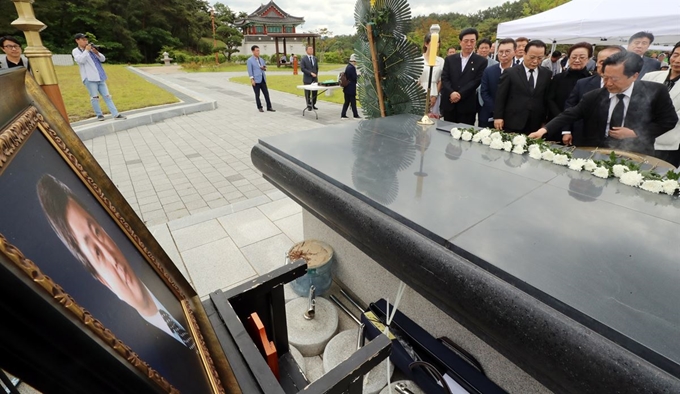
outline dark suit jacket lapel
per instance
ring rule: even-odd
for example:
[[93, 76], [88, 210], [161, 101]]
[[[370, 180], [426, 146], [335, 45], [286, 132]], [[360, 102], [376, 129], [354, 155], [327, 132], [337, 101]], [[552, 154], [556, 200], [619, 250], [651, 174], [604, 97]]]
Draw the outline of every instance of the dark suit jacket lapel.
[[[475, 55], [476, 54], [472, 53], [465, 67], [462, 71], [461, 76], [468, 72], [473, 68], [474, 68], [476, 63]], [[461, 66], [462, 64], [462, 55], [461, 57]]]
[[629, 103], [626, 113], [624, 124], [625, 127], [635, 128], [636, 122], [638, 125], [642, 114], [638, 113], [638, 109], [646, 108], [648, 109], [650, 108], [649, 104], [642, 103], [642, 100], [650, 100], [653, 98], [645, 90], [643, 84], [635, 84], [631, 93], [631, 97]]
[[597, 116], [597, 122], [595, 122], [597, 126], [596, 132], [600, 139], [605, 139], [605, 131], [607, 124], [609, 116], [609, 110], [610, 104], [609, 93], [605, 88], [600, 88], [601, 90], [598, 96], [599, 106]]

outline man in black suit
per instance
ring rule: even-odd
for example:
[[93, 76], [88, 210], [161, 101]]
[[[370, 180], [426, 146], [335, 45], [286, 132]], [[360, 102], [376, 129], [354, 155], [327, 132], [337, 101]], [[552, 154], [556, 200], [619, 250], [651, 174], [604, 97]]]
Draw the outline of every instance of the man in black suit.
[[643, 65], [643, 59], [633, 52], [621, 52], [608, 57], [602, 64], [604, 87], [587, 93], [578, 105], [563, 112], [544, 127], [529, 135], [530, 138], [541, 138], [547, 133], [559, 132], [564, 126], [579, 120], [584, 120], [584, 145], [598, 147], [606, 147], [650, 155], [654, 155], [654, 142], [656, 138], [675, 127], [678, 118], [667, 88], [662, 84], [637, 80]]
[[474, 52], [478, 35], [477, 29], [468, 28], [461, 31], [459, 35], [461, 46], [461, 53], [446, 57], [441, 78], [442, 85], [441, 90], [441, 102], [440, 109], [441, 113], [447, 121], [472, 125], [475, 123], [477, 104], [477, 89], [480, 85], [483, 73], [488, 64], [488, 60]]
[[[616, 53], [623, 51], [623, 48], [619, 46], [608, 46], [598, 52], [596, 67], [597, 72], [592, 76], [577, 81], [576, 85], [572, 91], [565, 104], [565, 110], [575, 106], [579, 103], [585, 94], [593, 90], [599, 89], [603, 87], [603, 82], [601, 77], [602, 73], [602, 65], [606, 58]], [[577, 121], [571, 127], [567, 126], [561, 134], [550, 135], [545, 139], [557, 141], [561, 141], [566, 145], [583, 146], [583, 121]]]
[[494, 114], [494, 127], [510, 132], [528, 134], [542, 126], [546, 116], [546, 94], [552, 75], [551, 70], [539, 66], [545, 56], [546, 44], [539, 40], [532, 40], [526, 46], [522, 64], [505, 71], [501, 76], [495, 101]]
[[654, 39], [654, 35], [649, 32], [643, 31], [636, 33], [629, 38], [628, 51], [633, 52], [640, 56], [643, 60], [643, 65], [637, 80], [641, 80], [644, 75], [648, 72], [655, 71], [659, 71], [661, 68], [661, 64], [658, 60], [644, 56]]
[[[301, 70], [303, 73], [303, 84], [308, 85], [318, 81], [318, 60], [313, 54], [314, 50], [312, 46], [306, 46], [306, 55], [303, 56], [301, 60]], [[305, 89], [305, 96], [308, 110], [319, 109], [315, 106], [317, 99], [317, 91], [310, 91]]]

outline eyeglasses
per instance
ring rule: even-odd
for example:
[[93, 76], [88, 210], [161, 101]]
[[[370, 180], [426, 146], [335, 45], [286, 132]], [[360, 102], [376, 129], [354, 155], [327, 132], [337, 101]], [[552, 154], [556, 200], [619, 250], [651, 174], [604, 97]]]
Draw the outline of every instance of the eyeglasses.
[[501, 50], [497, 52], [499, 53], [497, 54], [502, 55], [509, 55], [513, 52], [510, 50]]
[[463, 39], [461, 42], [463, 43], [470, 44], [470, 43], [472, 44], [476, 43], [476, 39]]
[[[623, 79], [622, 77], [613, 77], [603, 76], [601, 77], [604, 82], [610, 81], [614, 83], [615, 83]], [[628, 79], [628, 77], [624, 77], [627, 79]]]
[[22, 48], [18, 45], [6, 45], [4, 46], [3, 47], [3, 48], [10, 49], [14, 49], [14, 50]]
[[525, 56], [531, 61], [541, 61], [544, 57], [545, 56]]
[[575, 60], [584, 61], [587, 59], [587, 56], [572, 56], [571, 55], [570, 60], [577, 61]]

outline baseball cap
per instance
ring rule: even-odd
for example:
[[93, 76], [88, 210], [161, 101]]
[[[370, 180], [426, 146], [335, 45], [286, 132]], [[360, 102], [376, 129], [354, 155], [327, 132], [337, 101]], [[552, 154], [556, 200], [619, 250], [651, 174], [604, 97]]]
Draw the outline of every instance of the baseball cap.
[[85, 34], [81, 33], [77, 33], [76, 35], [75, 33], [74, 39], [88, 38], [87, 37]]

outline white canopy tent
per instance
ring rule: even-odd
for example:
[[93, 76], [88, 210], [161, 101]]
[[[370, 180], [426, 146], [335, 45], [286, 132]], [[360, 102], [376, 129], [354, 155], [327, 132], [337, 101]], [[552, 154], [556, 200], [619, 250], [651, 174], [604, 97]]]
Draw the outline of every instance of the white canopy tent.
[[497, 31], [497, 38], [516, 38], [522, 36], [532, 39], [541, 39], [547, 43], [570, 44], [584, 41], [596, 45], [608, 45], [627, 44], [629, 36], [640, 31], [648, 31], [654, 34], [655, 38], [653, 45], [671, 46], [680, 41], [680, 0], [573, 0], [558, 7], [533, 16], [499, 24]]

